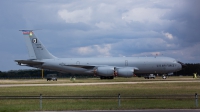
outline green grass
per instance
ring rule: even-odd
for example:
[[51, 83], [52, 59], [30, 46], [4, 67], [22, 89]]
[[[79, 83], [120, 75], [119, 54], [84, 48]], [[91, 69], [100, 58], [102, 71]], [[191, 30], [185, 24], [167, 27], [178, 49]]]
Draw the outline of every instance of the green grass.
[[[195, 108], [195, 99], [123, 99], [123, 96], [144, 95], [152, 96], [153, 95], [186, 95], [184, 94], [193, 95], [196, 93], [200, 93], [200, 87], [199, 89], [200, 82], [186, 82], [188, 83], [183, 82], [173, 83], [166, 82], [164, 83], [152, 83], [130, 84], [103, 85], [97, 85], [75, 86], [42, 86], [34, 87], [36, 86], [28, 87], [10, 87], [0, 88], [0, 96], [38, 96], [41, 94], [44, 96], [117, 96], [120, 92], [121, 96], [121, 107], [118, 106], [118, 99], [43, 99], [43, 106], [42, 110], [98, 110], [133, 109], [167, 109], [165, 108], [172, 109], [186, 109]], [[27, 111], [35, 111], [40, 110], [39, 99], [0, 99], [0, 112]], [[127, 80], [135, 81], [140, 81], [142, 80], [147, 81], [152, 81], [150, 80], [131, 78]], [[89, 81], [88, 79], [81, 79], [78, 81], [83, 83]], [[114, 80], [122, 81], [128, 78], [120, 78]], [[34, 83], [35, 80], [29, 80], [29, 83]], [[91, 83], [97, 79], [91, 79]], [[59, 83], [53, 81], [50, 83]], [[111, 80], [103, 80], [106, 81], [113, 81]], [[99, 78], [98, 81], [102, 81]], [[186, 80], [185, 78], [180, 80]], [[194, 80], [193, 78], [188, 80]], [[156, 80], [161, 80], [160, 78]], [[170, 80], [175, 80], [174, 78]], [[178, 81], [178, 76], [177, 79]]]
[[142, 82], [146, 81], [144, 82], [153, 81], [177, 81], [177, 80], [179, 81], [184, 80], [182, 81], [187, 80], [200, 80], [199, 78], [195, 79], [192, 78], [192, 76], [186, 76], [182, 77], [176, 76], [172, 76], [168, 78], [165, 80], [161, 78], [163, 77], [156, 77], [156, 79], [144, 79], [143, 77], [137, 78], [139, 77], [126, 78], [116, 77], [112, 80], [101, 80], [98, 78], [76, 78], [76, 80], [75, 81], [71, 81], [70, 78], [58, 78], [58, 81], [46, 81], [46, 79], [3, 79], [5, 80], [1, 79], [0, 81], [0, 84], [49, 84], [56, 83], [54, 84], [59, 83], [87, 83], [104, 82], [141, 82], [142, 80]]
[[[195, 101], [191, 99], [192, 100], [175, 100], [159, 99], [161, 100], [150, 99], [146, 100], [142, 99], [133, 100], [127, 99], [125, 100], [121, 99], [121, 104], [122, 105], [118, 106], [118, 102], [117, 98], [115, 101], [114, 99], [110, 100], [91, 100], [87, 99], [81, 100], [69, 100], [65, 99], [59, 100], [50, 100], [44, 99], [43, 101], [42, 110], [46, 110], [50, 111], [55, 110], [57, 111], [62, 110], [116, 110], [121, 109], [119, 110], [136, 109], [195, 109]], [[1, 105], [0, 111], [16, 111], [36, 111], [40, 110], [40, 107], [39, 100], [2, 100], [0, 101], [5, 103], [0, 103]]]

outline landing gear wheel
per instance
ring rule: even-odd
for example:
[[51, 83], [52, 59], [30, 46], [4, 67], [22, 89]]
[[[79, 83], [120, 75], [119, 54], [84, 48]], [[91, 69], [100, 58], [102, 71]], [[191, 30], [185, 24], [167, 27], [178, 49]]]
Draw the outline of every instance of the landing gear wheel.
[[114, 76], [106, 76], [108, 77], [104, 76], [100, 76], [101, 81], [103, 79], [114, 79]]

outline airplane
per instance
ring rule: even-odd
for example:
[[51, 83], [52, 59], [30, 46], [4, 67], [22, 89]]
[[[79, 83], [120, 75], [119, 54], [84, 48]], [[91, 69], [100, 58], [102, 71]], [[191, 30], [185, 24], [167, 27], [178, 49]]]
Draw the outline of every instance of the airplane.
[[136, 74], [166, 74], [175, 72], [181, 70], [184, 64], [181, 62], [169, 57], [160, 57], [156, 56], [152, 57], [109, 57], [99, 58], [101, 57], [95, 58], [58, 58], [51, 54], [40, 41], [36, 36], [33, 30], [19, 30], [23, 33], [25, 40], [26, 44], [28, 48], [29, 54], [29, 58], [31, 59], [23, 60], [16, 60], [14, 61], [18, 63], [18, 65], [51, 70], [67, 73], [82, 74], [88, 74], [95, 75], [100, 77], [100, 79], [112, 79], [116, 76], [121, 77], [131, 77], [135, 75]]

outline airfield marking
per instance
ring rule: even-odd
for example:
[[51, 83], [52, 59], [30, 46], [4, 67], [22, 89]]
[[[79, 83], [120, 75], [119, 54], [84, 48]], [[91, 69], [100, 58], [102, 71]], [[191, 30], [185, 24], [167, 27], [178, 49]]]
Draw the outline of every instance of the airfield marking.
[[98, 83], [100, 82], [96, 83], [69, 83], [53, 84], [6, 84], [0, 85], [0, 87], [22, 87], [37, 86], [75, 86], [90, 85], [106, 85], [121, 84], [138, 84], [153, 83], [172, 83], [187, 82], [200, 82], [200, 81], [194, 80], [196, 81], [192, 80], [194, 81], [150, 81], [146, 82], [148, 81], [140, 82], [102, 82]]

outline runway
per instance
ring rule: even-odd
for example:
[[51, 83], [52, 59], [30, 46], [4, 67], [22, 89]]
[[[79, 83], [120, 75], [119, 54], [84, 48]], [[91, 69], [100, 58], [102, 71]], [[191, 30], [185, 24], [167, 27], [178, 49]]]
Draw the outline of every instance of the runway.
[[[141, 110], [90, 110], [92, 111], [88, 110], [88, 111], [87, 110], [83, 111], [85, 110], [81, 111], [43, 111], [42, 112], [199, 112], [200, 110], [200, 109], [145, 109]], [[41, 112], [41, 111], [33, 111], [36, 112]]]
[[90, 85], [109, 85], [124, 84], [138, 84], [153, 83], [181, 83], [186, 82], [184, 83], [196, 82], [200, 82], [200, 80], [193, 80], [191, 81], [149, 81], [133, 82], [106, 82], [90, 83], [59, 83], [53, 84], [55, 83], [49, 84], [1, 84], [0, 87], [23, 87], [38, 86], [80, 86], [87, 85], [85, 86]]

